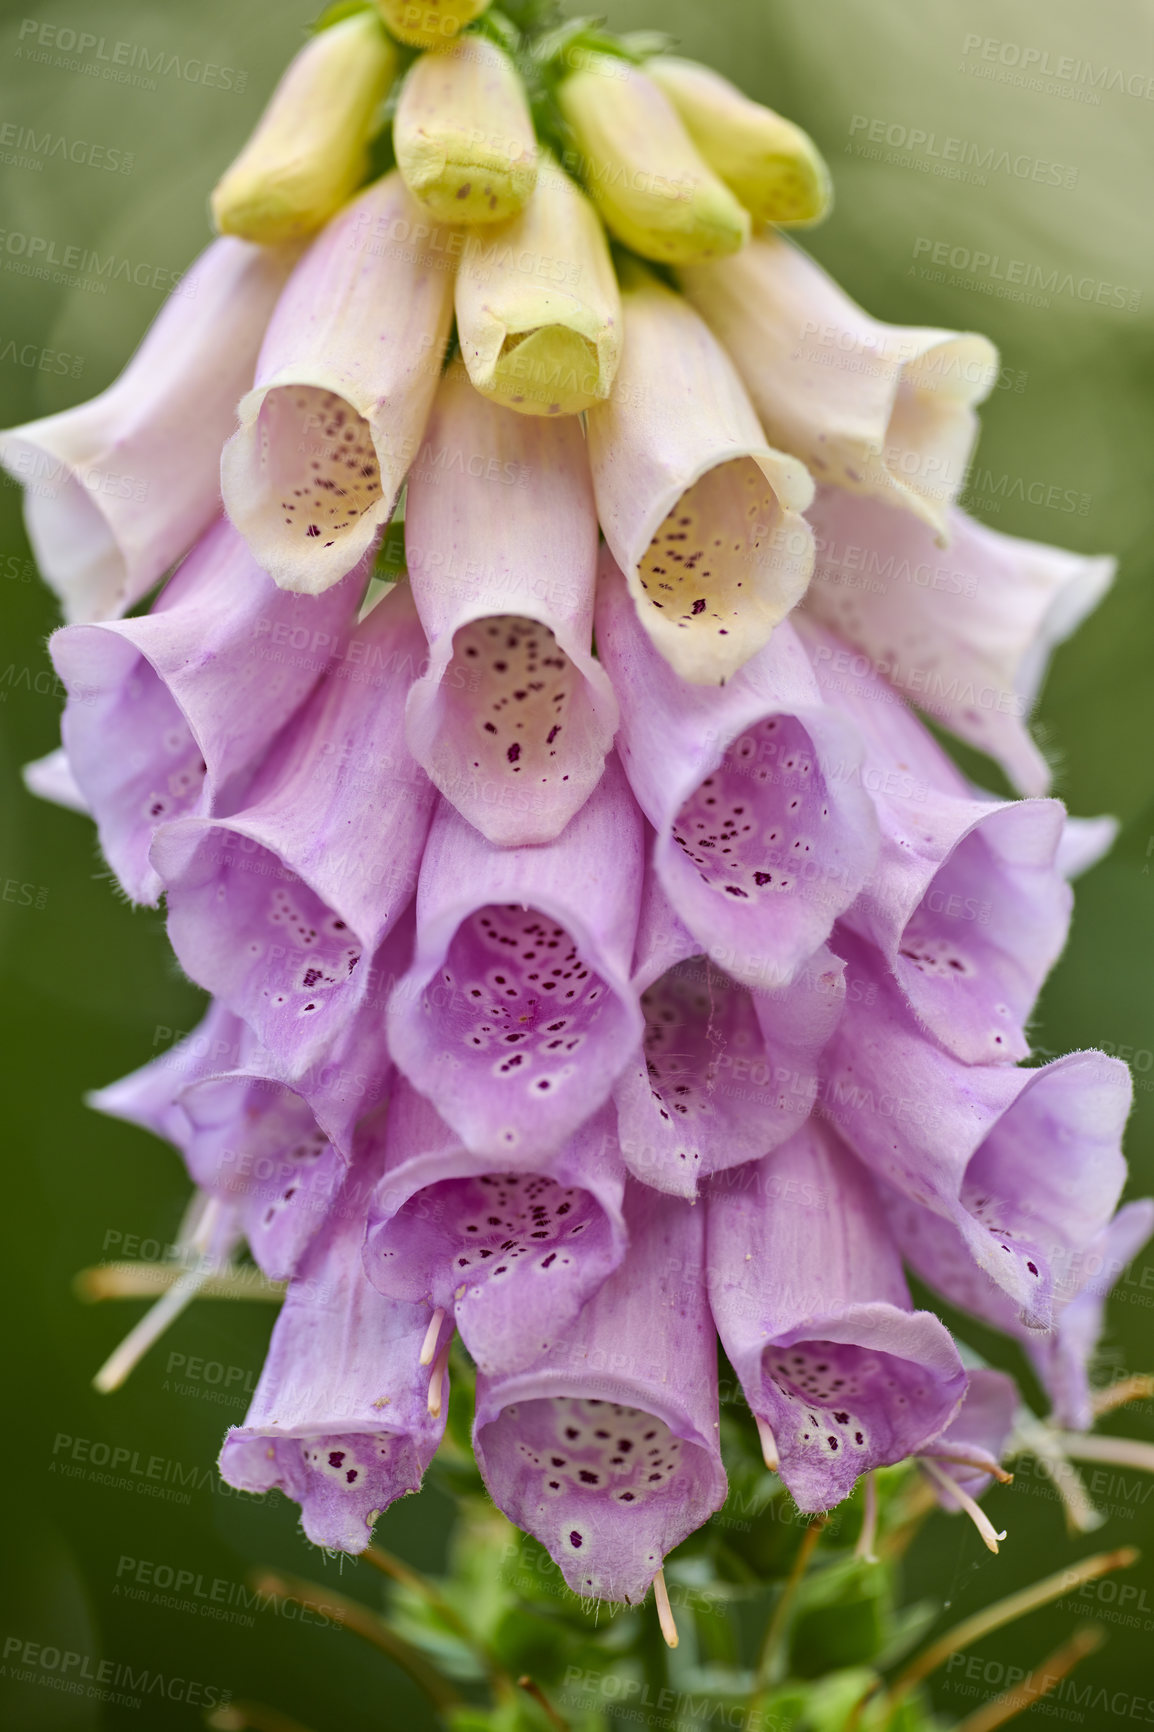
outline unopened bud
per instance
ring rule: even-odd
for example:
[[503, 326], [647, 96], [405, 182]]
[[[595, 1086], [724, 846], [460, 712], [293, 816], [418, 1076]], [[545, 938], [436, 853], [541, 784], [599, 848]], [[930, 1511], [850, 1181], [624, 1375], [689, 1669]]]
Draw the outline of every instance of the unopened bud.
[[521, 211], [533, 190], [537, 175], [536, 140], [526, 97], [514, 66], [506, 54], [488, 39], [471, 35], [439, 52], [422, 55], [411, 67], [401, 92], [394, 124], [394, 148], [399, 169], [412, 195], [441, 220], [474, 224], [498, 222]]
[[459, 269], [456, 286], [456, 313], [462, 354], [473, 385], [485, 396], [521, 413], [537, 415], [575, 414], [608, 397], [620, 356], [621, 326], [620, 296], [602, 225], [592, 205], [550, 158], [544, 156], [536, 189], [523, 212], [499, 227], [471, 237]]
[[738, 88], [708, 67], [686, 60], [662, 56], [647, 62], [646, 70], [670, 100], [699, 152], [757, 221], [778, 224], [814, 223], [826, 215], [832, 196], [832, 186], [827, 166], [810, 137], [790, 121], [746, 97]]
[[373, 14], [363, 11], [318, 33], [290, 64], [246, 146], [211, 195], [212, 212], [218, 230], [266, 245], [304, 237], [323, 226], [349, 199], [367, 174], [369, 129], [374, 112], [396, 74], [397, 52]]
[[485, 11], [490, 0], [375, 0], [376, 7], [389, 32], [400, 41], [410, 46], [424, 48], [441, 46], [456, 37], [462, 29]]
[[750, 216], [698, 153], [670, 100], [647, 75], [624, 60], [596, 55], [558, 87], [557, 100], [575, 136], [581, 156], [581, 174], [608, 228], [619, 240], [643, 256], [668, 263], [697, 262], [734, 253], [750, 239]]

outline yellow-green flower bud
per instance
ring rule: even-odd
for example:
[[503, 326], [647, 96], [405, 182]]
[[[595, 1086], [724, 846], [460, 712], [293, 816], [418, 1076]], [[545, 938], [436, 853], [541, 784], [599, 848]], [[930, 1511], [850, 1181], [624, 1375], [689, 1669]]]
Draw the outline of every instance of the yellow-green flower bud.
[[663, 55], [648, 62], [645, 69], [674, 105], [696, 148], [757, 221], [781, 225], [817, 222], [827, 213], [832, 196], [832, 184], [826, 164], [810, 137], [793, 123], [746, 97], [737, 87], [705, 65]]
[[578, 169], [608, 228], [620, 241], [645, 257], [674, 264], [697, 262], [737, 252], [750, 237], [750, 215], [700, 156], [669, 99], [648, 76], [625, 60], [611, 56], [593, 55], [558, 87], [557, 100], [573, 132], [579, 152]]
[[525, 93], [512, 61], [489, 39], [471, 34], [438, 52], [424, 54], [411, 66], [399, 97], [394, 124], [394, 148], [398, 166], [412, 195], [442, 221], [476, 224], [498, 222], [520, 212], [533, 190], [537, 175], [536, 139]]
[[523, 212], [505, 223], [470, 237], [456, 279], [456, 314], [461, 350], [473, 386], [486, 397], [520, 413], [547, 416], [578, 413], [607, 398], [617, 370], [621, 339], [621, 306], [617, 282], [601, 222], [591, 204], [551, 158], [543, 153], [537, 187]]
[[378, 12], [392, 35], [407, 45], [426, 49], [444, 45], [486, 10], [490, 0], [375, 0]]
[[210, 205], [218, 231], [265, 245], [306, 237], [324, 225], [350, 198], [367, 174], [367, 146], [372, 116], [396, 75], [397, 51], [373, 14], [365, 10], [318, 33], [295, 58], [283, 76], [248, 143], [215, 188]]

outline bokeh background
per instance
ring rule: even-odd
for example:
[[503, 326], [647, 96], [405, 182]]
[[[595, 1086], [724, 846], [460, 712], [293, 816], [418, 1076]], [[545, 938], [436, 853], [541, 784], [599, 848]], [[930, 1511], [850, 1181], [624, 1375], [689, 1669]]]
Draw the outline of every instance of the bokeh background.
[[[1134, 1196], [1154, 1187], [1154, 505], [1154, 269], [1149, 202], [1154, 136], [1154, 14], [1136, 0], [664, 0], [615, 0], [608, 17], [615, 28], [660, 27], [813, 133], [834, 170], [837, 208], [807, 244], [858, 300], [887, 321], [985, 330], [1000, 345], [1005, 371], [987, 407], [967, 502], [996, 529], [1119, 557], [1119, 580], [1104, 605], [1056, 659], [1036, 721], [1072, 812], [1116, 814], [1123, 829], [1111, 857], [1080, 883], [1072, 941], [1040, 1003], [1035, 1040], [1047, 1054], [1095, 1044], [1133, 1061], [1138, 1092], [1128, 1142]], [[140, 1306], [83, 1306], [71, 1290], [75, 1270], [121, 1254], [161, 1255], [181, 1216], [187, 1187], [174, 1152], [83, 1107], [83, 1092], [137, 1066], [197, 1020], [201, 997], [170, 960], [160, 914], [129, 909], [108, 880], [87, 820], [35, 802], [21, 788], [19, 765], [56, 744], [62, 695], [44, 649], [57, 615], [30, 561], [15, 487], [0, 484], [0, 965], [4, 1185], [1, 1212], [5, 1387], [2, 1633], [162, 1671], [202, 1686], [280, 1702], [320, 1732], [422, 1728], [428, 1714], [404, 1678], [342, 1631], [262, 1614], [209, 1620], [128, 1596], [130, 1558], [240, 1585], [254, 1561], [279, 1563], [375, 1603], [379, 1580], [364, 1566], [311, 1553], [286, 1502], [237, 1499], [206, 1470], [253, 1384], [273, 1317], [269, 1306], [195, 1305], [117, 1396], [98, 1398], [88, 1380]], [[20, 273], [28, 236], [117, 255], [146, 283], [183, 269], [207, 241], [206, 192], [239, 146], [315, 8], [308, 0], [204, 0], [183, 4], [20, 0], [0, 13], [0, 386], [8, 425], [92, 396], [116, 375], [162, 301], [154, 287], [35, 281]], [[964, 1524], [934, 1517], [907, 1560], [908, 1597], [937, 1600], [952, 1620], [1102, 1544], [1154, 1543], [1154, 1478], [1104, 1471], [1096, 1484], [1109, 1521], [1093, 1539], [1069, 1540], [1052, 1493], [1030, 1474], [988, 1504], [1011, 1538], [994, 1561]], [[1145, 1561], [1128, 1578], [1140, 1595], [1061, 1604], [980, 1644], [989, 1662], [1029, 1668], [1087, 1614], [1104, 1621], [1111, 1639], [1078, 1673], [1108, 1688], [1121, 1719], [1151, 1688], [1154, 1573]], [[4, 1724], [18, 1729], [196, 1726], [202, 1709], [172, 1700], [135, 1712], [18, 1685], [0, 1669]], [[1119, 1283], [1096, 1373], [1100, 1381], [1154, 1366], [1154, 1248], [1147, 1249]], [[143, 1496], [59, 1471], [74, 1446], [59, 1439], [86, 1439], [180, 1465], [185, 1502]], [[381, 1529], [385, 1543], [428, 1569], [440, 1568], [452, 1510], [434, 1489], [394, 1507]], [[1005, 265], [972, 267], [979, 251], [1079, 283], [1023, 302], [1000, 295]], [[168, 56], [168, 71], [121, 84], [105, 75], [114, 43]], [[1107, 1429], [1154, 1438], [1154, 1411], [1148, 1402], [1126, 1409]], [[935, 1687], [947, 1719], [974, 1707], [947, 1675]], [[965, 140], [963, 177], [942, 173], [946, 138]], [[1015, 1353], [971, 1328], [973, 1343], [1013, 1370]], [[926, 243], [948, 242], [956, 264], [934, 270]], [[69, 140], [68, 156], [42, 150], [44, 136]], [[84, 31], [103, 45], [63, 51]]]

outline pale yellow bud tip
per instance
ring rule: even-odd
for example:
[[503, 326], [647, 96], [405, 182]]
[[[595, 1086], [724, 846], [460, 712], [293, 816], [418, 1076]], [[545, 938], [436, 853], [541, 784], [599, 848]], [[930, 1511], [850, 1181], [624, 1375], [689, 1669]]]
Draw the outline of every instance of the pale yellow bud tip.
[[317, 34], [289, 65], [244, 150], [218, 183], [210, 202], [217, 230], [264, 245], [302, 239], [319, 229], [348, 201], [366, 175], [368, 135], [375, 111], [395, 76], [398, 52], [372, 13], [360, 12]]
[[456, 311], [462, 355], [474, 387], [489, 398], [521, 414], [552, 416], [578, 413], [608, 398], [618, 364], [621, 335], [620, 297], [602, 225], [592, 205], [544, 152], [537, 186], [523, 213], [504, 224], [471, 235], [456, 282]]
[[375, 0], [377, 9], [391, 35], [407, 45], [425, 49], [444, 45], [486, 10], [489, 0]]
[[494, 43], [473, 34], [436, 53], [425, 53], [410, 68], [397, 105], [393, 137], [397, 164], [411, 194], [442, 222], [490, 224], [520, 212], [533, 191], [537, 176], [536, 140], [526, 97], [513, 63]]
[[579, 155], [575, 164], [610, 233], [643, 257], [670, 264], [690, 264], [735, 253], [750, 237], [750, 216], [695, 146], [670, 99], [646, 74], [621, 58], [591, 54], [584, 66], [561, 83], [556, 98], [574, 134]]
[[832, 183], [825, 161], [806, 132], [773, 111], [747, 98], [737, 87], [711, 69], [686, 60], [662, 56], [649, 61], [645, 69], [669, 99], [702, 157], [757, 221], [783, 225], [816, 223], [828, 212], [832, 197]]

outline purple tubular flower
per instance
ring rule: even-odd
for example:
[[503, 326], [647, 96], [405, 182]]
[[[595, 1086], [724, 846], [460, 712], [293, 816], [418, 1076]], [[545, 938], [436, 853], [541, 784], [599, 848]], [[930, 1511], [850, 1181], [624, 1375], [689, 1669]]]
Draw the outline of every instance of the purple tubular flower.
[[871, 801], [859, 783], [861, 748], [850, 723], [824, 704], [800, 641], [786, 622], [722, 689], [686, 685], [665, 663], [640, 624], [621, 573], [605, 548], [598, 596], [597, 643], [623, 706], [618, 747], [636, 799], [658, 833], [653, 856], [658, 878], [674, 910], [708, 955], [744, 984], [762, 988], [786, 985], [829, 936], [834, 920], [848, 907], [870, 874], [877, 853], [877, 822]]
[[751, 992], [711, 964], [672, 911], [652, 871], [646, 880], [634, 975], [645, 1019], [643, 1043], [614, 1089], [622, 1154], [631, 1173], [654, 1188], [693, 1199], [707, 1175], [765, 1155], [797, 1130], [809, 1114], [817, 1090], [819, 1057], [840, 1015], [844, 993], [843, 964], [825, 948], [815, 954], [791, 984], [774, 992]]
[[999, 1465], [1013, 1428], [1020, 1397], [1013, 1379], [1004, 1373], [983, 1366], [969, 1371], [967, 1388], [960, 1410], [943, 1432], [920, 1452], [941, 1471], [932, 1476], [937, 1499], [945, 1509], [957, 1510], [960, 1502], [941, 1481], [945, 1476], [974, 1501], [982, 1496], [994, 1479], [1007, 1479]]
[[226, 509], [263, 567], [284, 588], [318, 595], [360, 562], [389, 516], [420, 439], [437, 383], [452, 316], [453, 277], [446, 254], [423, 254], [396, 237], [429, 232], [396, 171], [372, 183], [328, 224], [300, 261], [278, 303], [257, 362], [255, 384], [236, 409], [241, 424], [221, 454], [221, 487]]
[[624, 1212], [631, 1240], [627, 1261], [587, 1304], [568, 1333], [541, 1365], [506, 1377], [478, 1377], [473, 1449], [490, 1494], [509, 1519], [536, 1537], [553, 1557], [570, 1588], [582, 1596], [640, 1603], [667, 1553], [721, 1506], [727, 1491], [719, 1447], [715, 1333], [708, 1315], [703, 1268], [704, 1211], [629, 1181]]
[[244, 1231], [257, 1264], [270, 1279], [286, 1279], [294, 1273], [307, 1246], [321, 1224], [345, 1175], [347, 1163], [325, 1132], [306, 1094], [277, 1081], [269, 1056], [244, 1023], [218, 1002], [213, 1002], [199, 1027], [174, 1047], [134, 1073], [88, 1096], [88, 1104], [99, 1112], [135, 1123], [176, 1146], [196, 1187], [230, 1207]]
[[219, 1001], [212, 1001], [197, 1028], [136, 1071], [86, 1096], [86, 1104], [94, 1110], [137, 1125], [184, 1150], [192, 1127], [179, 1101], [183, 1090], [207, 1076], [238, 1067], [252, 1055], [255, 1043], [246, 1025]]
[[1084, 819], [1068, 816], [1056, 857], [1056, 866], [1068, 880], [1078, 877], [1098, 864], [1112, 849], [1119, 830], [1118, 820], [1110, 816]]
[[404, 534], [412, 593], [430, 644], [429, 668], [410, 693], [406, 722], [410, 749], [448, 800], [491, 841], [504, 846], [553, 841], [597, 785], [618, 724], [618, 705], [605, 671], [590, 653], [597, 554], [597, 517], [582, 433], [577, 417], [530, 418], [481, 397], [460, 370], [446, 375], [436, 400], [421, 455], [409, 476]]
[[729, 356], [686, 301], [645, 272], [632, 269], [623, 294], [623, 351], [614, 391], [587, 412], [589, 448], [600, 518], [613, 555], [625, 575], [643, 627], [678, 675], [697, 684], [721, 684], [763, 644], [804, 593], [815, 558], [812, 532], [802, 513], [813, 499], [813, 483], [802, 463], [769, 447]]
[[[229, 1429], [218, 1464], [224, 1480], [237, 1488], [258, 1493], [277, 1487], [301, 1506], [303, 1531], [314, 1544], [356, 1554], [368, 1546], [375, 1518], [399, 1496], [416, 1490], [444, 1432], [444, 1402], [434, 1417], [426, 1399], [430, 1379], [420, 1360], [428, 1319], [426, 1308], [386, 1299], [368, 1280], [361, 1263], [364, 1192], [378, 1174], [359, 1160], [350, 1173], [346, 1187], [291, 1286], [274, 1330], [261, 1378], [243, 1426]], [[443, 1366], [438, 1362], [433, 1375], [443, 1379]]]
[[1112, 583], [1116, 563], [1108, 557], [1091, 557], [998, 533], [952, 508], [945, 520], [949, 546], [944, 552], [931, 529], [908, 514], [832, 487], [820, 489], [810, 515], [818, 536], [818, 559], [805, 609], [872, 662], [876, 670], [947, 729], [996, 760], [1022, 794], [1046, 794], [1052, 773], [1029, 733], [1026, 721], [1042, 685], [1051, 651], [1074, 631]]
[[949, 506], [965, 480], [978, 427], [975, 409], [998, 381], [998, 355], [990, 341], [978, 334], [889, 326], [863, 312], [803, 249], [768, 227], [735, 257], [683, 268], [678, 272], [683, 291], [731, 353], [772, 444], [801, 458], [816, 476], [881, 500], [942, 533]]
[[1109, 1220], [1125, 1179], [1125, 1164], [1120, 1145], [1132, 1095], [1127, 1066], [1097, 1051], [1074, 1052], [1039, 1069], [965, 1065], [924, 1038], [880, 962], [861, 941], [842, 931], [834, 940], [848, 961], [846, 1010], [826, 1052], [822, 1094], [824, 1110], [867, 1167], [910, 1200], [956, 1228], [972, 1260], [1012, 1299], [1027, 1329], [1052, 1327], [1055, 1287], [1062, 1258], [1085, 1247]]
[[204, 1078], [183, 1090], [179, 1103], [190, 1125], [190, 1134], [183, 1151], [189, 1171], [198, 1185], [236, 1205], [255, 1262], [270, 1279], [286, 1279], [295, 1274], [306, 1250], [326, 1216], [346, 1174], [346, 1163], [324, 1134], [306, 1100], [290, 1087], [249, 1071]]
[[497, 850], [444, 800], [436, 811], [423, 859], [417, 896], [417, 947], [412, 967], [391, 996], [387, 1024], [388, 1042], [398, 1068], [433, 1104], [470, 1150], [500, 1162], [529, 1153], [536, 1159], [559, 1147], [606, 1099], [641, 1036], [642, 1016], [629, 978], [642, 882], [642, 823], [615, 755], [610, 757], [601, 783], [555, 842], [532, 848]]
[[403, 744], [402, 717], [408, 688], [421, 662], [424, 641], [407, 592], [401, 587], [381, 601], [343, 645], [328, 677], [285, 729], [254, 780], [245, 808], [226, 819], [188, 819], [163, 827], [153, 844], [152, 859], [167, 887], [169, 937], [186, 972], [241, 1014], [276, 1057], [284, 1080], [301, 1078], [348, 1026], [369, 990], [369, 971], [361, 962], [374, 954], [411, 899], [435, 794]]
[[1154, 1199], [1145, 1198], [1126, 1203], [1095, 1237], [1083, 1259], [1076, 1259], [1068, 1280], [1059, 1283], [1055, 1328], [1048, 1336], [1031, 1335], [1025, 1344], [1038, 1376], [1053, 1403], [1053, 1417], [1059, 1425], [1074, 1430], [1088, 1430], [1095, 1420], [1088, 1371], [1102, 1332], [1107, 1294], [1127, 1265], [1154, 1233]]
[[[707, 1257], [712, 1310], [722, 1341], [757, 1420], [772, 1433], [782, 1477], [802, 1510], [825, 1510], [848, 1496], [859, 1474], [917, 1453], [951, 1421], [965, 1391], [965, 1373], [949, 1333], [932, 1313], [912, 1310], [899, 1256], [871, 1179], [832, 1130], [813, 1117], [801, 1131], [763, 1161], [719, 1180], [709, 1199]], [[770, 1440], [762, 1429], [771, 1466]]]
[[210, 524], [220, 507], [220, 449], [235, 425], [236, 402], [251, 382], [253, 366], [269, 315], [296, 255], [293, 249], [254, 246], [233, 237], [216, 240], [183, 276], [122, 375], [108, 389], [89, 402], [0, 436], [0, 461], [16, 481], [30, 484], [24, 505], [27, 529], [41, 573], [60, 597], [68, 620], [81, 623], [120, 615], [139, 600]]
[[365, 1269], [378, 1288], [392, 1298], [422, 1303], [453, 1317], [466, 1347], [483, 1373], [501, 1375], [525, 1369], [551, 1349], [625, 1255], [626, 1235], [622, 1206], [626, 1174], [617, 1147], [610, 1108], [602, 1108], [550, 1159], [490, 1172], [487, 1157], [470, 1154], [424, 1098], [402, 1082], [391, 1098], [386, 1131], [386, 1167], [370, 1212], [365, 1249]]
[[223, 518], [202, 537], [148, 614], [130, 619], [64, 627], [49, 640], [53, 662], [70, 695], [61, 726], [69, 768], [97, 823], [101, 846], [126, 893], [135, 901], [155, 906], [162, 890], [161, 880], [148, 856], [157, 827], [175, 817], [209, 815], [262, 756], [280, 727], [303, 701], [352, 618], [361, 591], [355, 576], [320, 600], [287, 596], [256, 566], [245, 544]]
[[922, 1208], [889, 1186], [881, 1187], [894, 1233], [910, 1266], [926, 1282], [954, 1304], [1022, 1342], [1051, 1401], [1059, 1424], [1077, 1430], [1088, 1429], [1094, 1420], [1088, 1370], [1101, 1333], [1106, 1295], [1129, 1261], [1154, 1233], [1154, 1201], [1145, 1198], [1125, 1205], [1089, 1238], [1058, 1237], [1047, 1247], [1053, 1271], [1053, 1326], [1044, 1332], [1025, 1326], [1012, 1299], [975, 1263], [960, 1233], [951, 1223]]
[[850, 717], [866, 747], [861, 778], [874, 797], [882, 840], [876, 869], [843, 922], [880, 949], [914, 1015], [946, 1049], [967, 1063], [1016, 1062], [1030, 1052], [1025, 1027], [1043, 982], [1066, 942], [1073, 896], [1055, 861], [1067, 821], [1059, 800], [981, 800], [897, 694], [827, 633], [806, 621], [800, 630], [824, 696]]

